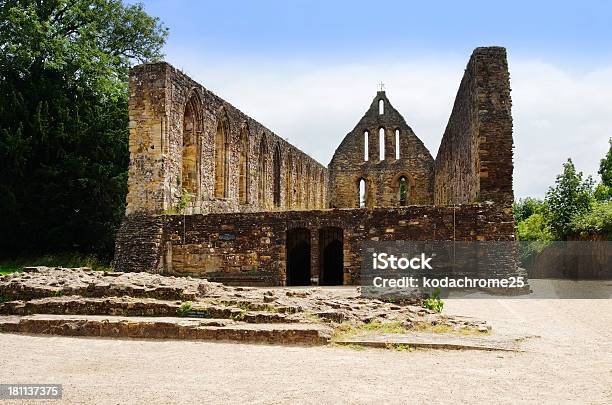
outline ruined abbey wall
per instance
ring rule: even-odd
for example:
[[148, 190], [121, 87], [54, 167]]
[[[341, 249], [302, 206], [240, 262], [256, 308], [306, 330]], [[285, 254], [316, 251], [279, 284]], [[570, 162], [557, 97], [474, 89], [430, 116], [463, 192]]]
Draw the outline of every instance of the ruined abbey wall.
[[[433, 203], [433, 159], [421, 140], [417, 137], [401, 115], [390, 103], [384, 91], [379, 91], [365, 114], [351, 132], [347, 134], [335, 152], [329, 166], [330, 192], [330, 206], [341, 208], [360, 208], [360, 180], [365, 184], [365, 195], [361, 202], [362, 207], [393, 207], [407, 205], [425, 205]], [[381, 159], [381, 128], [384, 133], [384, 159]], [[400, 197], [400, 182], [402, 178], [405, 183], [405, 194]]]
[[[115, 264], [120, 269], [130, 268], [134, 271], [155, 271], [162, 274], [199, 276], [213, 280], [240, 284], [285, 285], [287, 278], [287, 234], [294, 229], [308, 229], [311, 263], [310, 277], [316, 282], [321, 274], [321, 232], [331, 228], [340, 229], [343, 263], [343, 284], [355, 284], [359, 282], [362, 243], [367, 240], [455, 240], [459, 241], [480, 240], [513, 241], [515, 236], [511, 209], [489, 204], [471, 204], [452, 207], [419, 206], [388, 208], [242, 213], [198, 215], [171, 215], [154, 217], [138, 215], [128, 216], [118, 236], [123, 250]], [[131, 239], [135, 228], [147, 235], [146, 240], [155, 244], [144, 245]], [[136, 263], [144, 263], [142, 268], [135, 267]]]
[[138, 66], [131, 71], [129, 89], [130, 160], [126, 214], [141, 212], [153, 214], [181, 211], [188, 213], [270, 211], [292, 209], [312, 209], [325, 207], [327, 187], [327, 169], [304, 153], [167, 63], [163, 62]]
[[[126, 217], [117, 236], [114, 266], [119, 271], [148, 271], [166, 274], [200, 276], [229, 283], [275, 285], [358, 284], [362, 243], [368, 240], [401, 240], [512, 241], [515, 237], [512, 210], [512, 124], [509, 76], [504, 48], [476, 48], [470, 59], [456, 97], [455, 103], [435, 161], [402, 117], [390, 103], [384, 91], [379, 91], [363, 117], [337, 148], [328, 169], [166, 63], [148, 64], [133, 68], [130, 79], [130, 160]], [[362, 179], [366, 189], [363, 197], [359, 194]], [[384, 160], [379, 148], [382, 133]]]
[[435, 162], [435, 182], [434, 203], [442, 205], [490, 201], [508, 205], [513, 201], [512, 175], [513, 171], [513, 145], [510, 89], [508, 68], [505, 49], [498, 47], [476, 48], [469, 60], [456, 97], [452, 112], [445, 131]]

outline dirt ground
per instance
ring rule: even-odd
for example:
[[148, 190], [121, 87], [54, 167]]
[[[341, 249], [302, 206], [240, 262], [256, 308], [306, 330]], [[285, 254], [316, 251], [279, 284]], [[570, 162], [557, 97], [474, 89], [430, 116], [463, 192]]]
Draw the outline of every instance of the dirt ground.
[[369, 349], [362, 351], [337, 347], [290, 347], [183, 341], [120, 340], [0, 334], [0, 383], [62, 383], [64, 390], [63, 403], [166, 403], [318, 403], [475, 403], [575, 403], [612, 404], [612, 300], [482, 300], [447, 300], [446, 312], [488, 319], [496, 333], [537, 335], [526, 340], [523, 353], [420, 350], [409, 352]]

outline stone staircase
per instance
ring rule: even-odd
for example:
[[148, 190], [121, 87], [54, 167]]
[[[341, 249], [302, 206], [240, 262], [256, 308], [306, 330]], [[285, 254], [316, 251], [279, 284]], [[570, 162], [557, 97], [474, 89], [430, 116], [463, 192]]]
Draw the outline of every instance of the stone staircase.
[[489, 330], [485, 322], [456, 316], [447, 316], [411, 303], [399, 304], [362, 297], [356, 289], [231, 287], [201, 279], [168, 276], [143, 272], [102, 272], [84, 268], [65, 268], [31, 267], [21, 272], [0, 277], [0, 332], [56, 335], [127, 338], [216, 340], [256, 343], [300, 345], [320, 345], [338, 341], [339, 336], [345, 336], [347, 330], [366, 330], [368, 339], [372, 330], [377, 334], [390, 327], [406, 332], [419, 326], [443, 325], [449, 330]]

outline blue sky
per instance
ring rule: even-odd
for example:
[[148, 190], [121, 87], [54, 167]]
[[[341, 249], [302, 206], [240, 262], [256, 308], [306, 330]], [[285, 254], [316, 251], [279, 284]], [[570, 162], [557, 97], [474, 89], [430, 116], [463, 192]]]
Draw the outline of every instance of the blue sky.
[[518, 197], [530, 195], [542, 196], [567, 158], [572, 157], [580, 170], [595, 175], [599, 158], [605, 153], [608, 139], [612, 134], [612, 2], [600, 1], [547, 2], [437, 1], [237, 1], [154, 0], [144, 2], [146, 11], [161, 18], [171, 31], [165, 50], [167, 61], [184, 70], [198, 81], [326, 165], [344, 135], [352, 129], [371, 101], [379, 81], [386, 82], [388, 97], [435, 156], [463, 70], [471, 52], [476, 46], [501, 45], [508, 49], [513, 95], [513, 111], [515, 122], [515, 190]]

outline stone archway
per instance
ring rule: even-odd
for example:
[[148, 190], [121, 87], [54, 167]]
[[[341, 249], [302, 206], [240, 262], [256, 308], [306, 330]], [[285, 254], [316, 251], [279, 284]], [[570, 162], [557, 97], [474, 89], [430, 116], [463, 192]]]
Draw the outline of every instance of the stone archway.
[[319, 230], [319, 258], [320, 268], [319, 285], [343, 285], [344, 277], [344, 273], [343, 236], [343, 229], [338, 227], [327, 227]]
[[310, 230], [303, 228], [295, 228], [286, 231], [286, 286], [303, 286], [311, 284], [311, 237]]

